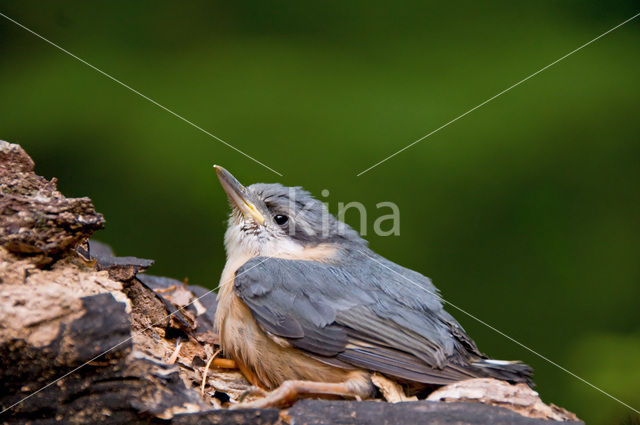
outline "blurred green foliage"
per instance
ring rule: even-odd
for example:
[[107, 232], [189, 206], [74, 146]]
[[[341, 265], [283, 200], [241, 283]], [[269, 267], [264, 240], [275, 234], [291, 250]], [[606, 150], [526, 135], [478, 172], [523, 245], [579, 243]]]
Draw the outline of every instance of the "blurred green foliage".
[[[636, 408], [640, 408], [639, 344], [640, 252], [640, 92], [640, 20], [633, 21], [362, 176], [356, 174], [638, 12], [636, 2], [418, 2], [189, 2], [1, 2], [1, 11], [285, 175], [278, 176], [0, 17], [0, 138], [23, 145], [36, 161], [38, 173], [57, 178], [65, 195], [90, 196], [107, 219], [107, 229], [97, 236], [123, 254], [157, 259], [152, 272], [215, 287], [225, 260], [222, 242], [228, 206], [210, 165], [222, 164], [245, 183], [264, 181], [303, 186], [317, 195], [325, 188], [334, 213], [338, 202], [361, 201], [373, 212], [378, 201], [393, 201], [401, 207], [400, 237], [367, 236], [373, 249], [395, 261], [432, 277], [444, 297]], [[605, 424], [624, 419], [631, 411], [467, 316], [449, 308], [484, 350], [496, 358], [519, 358], [533, 365], [542, 399], [567, 407], [592, 424]]]

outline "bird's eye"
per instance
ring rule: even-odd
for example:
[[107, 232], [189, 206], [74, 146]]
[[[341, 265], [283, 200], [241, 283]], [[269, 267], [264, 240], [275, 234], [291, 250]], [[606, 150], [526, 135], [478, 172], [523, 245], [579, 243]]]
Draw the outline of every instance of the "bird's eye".
[[275, 215], [274, 218], [275, 223], [281, 226], [287, 223], [288, 221], [288, 217], [284, 215]]

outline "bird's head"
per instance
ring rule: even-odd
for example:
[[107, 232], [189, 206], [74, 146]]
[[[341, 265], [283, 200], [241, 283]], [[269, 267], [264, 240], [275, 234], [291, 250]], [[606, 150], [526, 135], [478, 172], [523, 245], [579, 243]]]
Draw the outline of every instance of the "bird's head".
[[367, 244], [356, 231], [330, 214], [326, 206], [300, 187], [286, 187], [280, 184], [270, 184], [258, 183], [245, 187], [230, 173], [222, 167], [215, 165], [216, 172], [223, 188], [226, 193], [232, 208], [225, 237], [225, 244], [228, 256], [241, 252], [247, 255], [273, 256], [296, 255], [307, 249], [321, 246], [333, 246], [337, 248], [346, 248], [357, 245], [361, 246]]

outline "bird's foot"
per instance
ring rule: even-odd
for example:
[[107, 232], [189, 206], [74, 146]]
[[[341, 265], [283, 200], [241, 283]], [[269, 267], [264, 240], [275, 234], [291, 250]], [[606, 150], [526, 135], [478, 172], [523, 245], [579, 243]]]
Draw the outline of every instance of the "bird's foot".
[[[248, 398], [252, 398], [259, 397], [263, 398], [268, 396], [269, 392], [257, 386], [253, 386], [248, 389], [242, 392], [238, 398], [238, 404], [246, 404], [245, 401]], [[246, 402], [249, 403], [251, 402]]]
[[278, 388], [270, 392], [263, 398], [246, 403], [242, 403], [231, 406], [231, 409], [242, 409], [255, 408], [260, 409], [277, 407], [281, 408], [289, 406], [296, 402], [301, 396], [335, 396], [360, 398], [347, 383], [330, 383], [296, 380], [286, 381]]

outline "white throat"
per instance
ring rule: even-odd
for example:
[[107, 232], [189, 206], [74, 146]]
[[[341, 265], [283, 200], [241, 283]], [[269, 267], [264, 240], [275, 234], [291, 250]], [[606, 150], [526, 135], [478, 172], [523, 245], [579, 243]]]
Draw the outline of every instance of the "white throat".
[[265, 228], [265, 235], [247, 235], [241, 230], [241, 226], [231, 222], [225, 234], [225, 245], [227, 260], [221, 278], [220, 287], [234, 280], [234, 275], [238, 268], [252, 258], [259, 256], [269, 257], [292, 258], [304, 257], [305, 248], [300, 244], [288, 238], [279, 238], [267, 233]]

